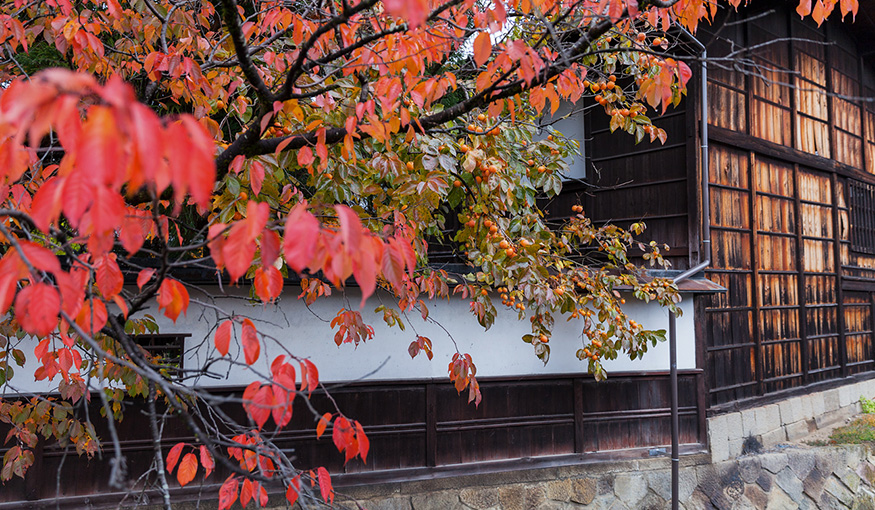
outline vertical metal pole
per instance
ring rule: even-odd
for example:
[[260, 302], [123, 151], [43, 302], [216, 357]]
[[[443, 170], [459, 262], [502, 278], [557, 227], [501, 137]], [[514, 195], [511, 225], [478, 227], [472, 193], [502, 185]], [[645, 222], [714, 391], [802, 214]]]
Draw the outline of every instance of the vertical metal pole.
[[676, 316], [674, 312], [670, 312], [669, 319], [670, 374], [671, 394], [671, 483], [672, 495], [671, 510], [678, 510], [679, 506], [678, 496], [679, 490], [679, 431], [678, 398], [677, 359], [677, 343]]

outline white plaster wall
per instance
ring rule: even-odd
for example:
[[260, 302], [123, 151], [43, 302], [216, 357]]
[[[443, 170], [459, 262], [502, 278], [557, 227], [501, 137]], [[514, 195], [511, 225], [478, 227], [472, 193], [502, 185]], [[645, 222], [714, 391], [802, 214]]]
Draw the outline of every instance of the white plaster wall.
[[[211, 375], [197, 380], [197, 384], [214, 387], [244, 385], [269, 372], [270, 361], [287, 350], [297, 356], [308, 358], [316, 364], [322, 381], [331, 381], [447, 378], [447, 365], [456, 351], [451, 336], [461, 353], [471, 353], [480, 377], [585, 372], [587, 365], [576, 358], [575, 353], [581, 346], [581, 322], [576, 320], [568, 322], [559, 316], [550, 343], [552, 351], [549, 363], [545, 365], [534, 355], [532, 347], [521, 340], [522, 335], [530, 332], [529, 320], [517, 320], [517, 315], [500, 306], [495, 324], [485, 332], [469, 311], [469, 302], [461, 299], [428, 302], [430, 313], [441, 325], [423, 322], [417, 311], [407, 315], [414, 328], [389, 328], [373, 310], [380, 304], [378, 297], [371, 297], [362, 310], [364, 319], [376, 331], [373, 339], [356, 347], [350, 344], [335, 345], [329, 323], [341, 307], [357, 308], [360, 301], [353, 289], [346, 298], [334, 296], [321, 299], [308, 309], [297, 297], [299, 289], [294, 287], [275, 305], [250, 304], [243, 289], [225, 289], [226, 294], [205, 306], [198, 303], [208, 303], [204, 296], [194, 292], [188, 314], [173, 324], [154, 308], [146, 311], [162, 321], [161, 333], [187, 333], [185, 368], [201, 367], [205, 359], [216, 356], [211, 327], [216, 324], [216, 308], [252, 318], [258, 330], [275, 338], [264, 342], [259, 360], [253, 367], [244, 367], [242, 351], [239, 345], [239, 326], [228, 357], [210, 366]], [[678, 369], [695, 369], [694, 315], [691, 295], [680, 304], [684, 313], [678, 320]], [[632, 361], [623, 357], [605, 363], [609, 378], [611, 372], [668, 370], [668, 342], [662, 342], [648, 351], [643, 360]], [[668, 329], [668, 312], [656, 304], [646, 304], [627, 296], [624, 312], [648, 329]], [[57, 387], [58, 379], [51, 385], [34, 382], [31, 374], [38, 365], [33, 358], [34, 339], [25, 339], [21, 347], [28, 356], [28, 366], [16, 370], [13, 387], [19, 391], [47, 391]], [[418, 333], [433, 341], [434, 359], [429, 361], [423, 352], [412, 360], [406, 350]], [[219, 288], [204, 288], [212, 294], [221, 295]], [[232, 366], [228, 359], [238, 360], [238, 364]]]

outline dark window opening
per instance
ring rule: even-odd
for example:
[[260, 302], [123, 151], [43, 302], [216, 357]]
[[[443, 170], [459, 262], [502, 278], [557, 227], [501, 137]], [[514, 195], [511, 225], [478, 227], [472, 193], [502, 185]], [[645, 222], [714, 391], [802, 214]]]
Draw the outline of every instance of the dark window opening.
[[853, 180], [848, 180], [848, 199], [850, 210], [851, 242], [851, 247], [853, 251], [871, 254], [875, 254], [875, 185]]
[[156, 358], [156, 363], [167, 368], [170, 376], [178, 376], [183, 367], [184, 341], [188, 334], [143, 334], [132, 336], [133, 340], [147, 353], [151, 356]]

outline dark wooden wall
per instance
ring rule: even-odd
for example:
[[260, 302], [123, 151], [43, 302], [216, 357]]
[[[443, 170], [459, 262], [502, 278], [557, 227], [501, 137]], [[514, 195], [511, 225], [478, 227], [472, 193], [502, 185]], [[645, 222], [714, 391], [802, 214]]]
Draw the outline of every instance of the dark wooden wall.
[[[424, 469], [461, 469], [470, 472], [479, 464], [505, 461], [531, 467], [561, 459], [580, 461], [592, 455], [613, 457], [648, 456], [648, 451], [628, 451], [637, 448], [661, 447], [670, 444], [669, 427], [670, 384], [666, 374], [614, 374], [606, 382], [596, 383], [591, 377], [569, 376], [498, 378], [481, 380], [483, 399], [479, 407], [467, 403], [466, 395], [459, 396], [448, 381], [426, 381], [356, 384], [330, 389], [330, 394], [347, 416], [361, 421], [371, 441], [367, 465], [357, 459], [345, 464], [333, 444], [329, 432], [318, 441], [315, 436], [315, 420], [302, 401], [297, 401], [292, 421], [275, 439], [303, 469], [325, 465], [331, 472], [347, 474], [344, 483], [402, 480]], [[37, 463], [24, 481], [16, 478], [0, 489], [0, 502], [25, 501], [49, 501], [56, 496], [56, 477], [62, 462], [60, 495], [69, 503], [84, 495], [95, 501], [111, 492], [107, 485], [111, 448], [107, 447], [102, 459], [86, 460], [49, 443], [36, 448]], [[704, 406], [697, 390], [703, 373], [699, 370], [681, 371], [679, 383], [680, 394], [681, 442], [701, 450], [705, 442]], [[142, 402], [129, 402], [125, 419], [117, 426], [131, 475], [143, 472], [152, 461], [147, 427], [143, 427]], [[164, 454], [178, 441], [195, 442], [179, 419], [170, 418], [165, 427]], [[324, 395], [314, 393], [312, 403], [321, 413], [335, 408]], [[108, 438], [96, 407], [90, 411], [101, 437]], [[244, 419], [240, 404], [227, 404], [226, 411], [237, 419]], [[228, 474], [220, 468], [207, 483], [220, 483]], [[198, 492], [184, 493], [196, 498]]]
[[[872, 77], [871, 70], [841, 24], [830, 23], [821, 28], [792, 14], [788, 5], [776, 4], [772, 14], [749, 12], [723, 20], [705, 32], [710, 57], [728, 57], [741, 46], [757, 49], [735, 54], [753, 63], [741, 72], [732, 62], [718, 61], [709, 66], [711, 216], [714, 264], [707, 276], [728, 289], [727, 293], [708, 297], [706, 342], [710, 405], [717, 406], [873, 369], [873, 320], [871, 291], [875, 291], [875, 258], [853, 250], [850, 241], [850, 217], [847, 196], [848, 181], [875, 182], [874, 131], [865, 127], [875, 123], [871, 105], [852, 98], [825, 94], [832, 91], [849, 97], [872, 91], [873, 81], [861, 81], [863, 75]], [[732, 23], [750, 17], [750, 23]]]

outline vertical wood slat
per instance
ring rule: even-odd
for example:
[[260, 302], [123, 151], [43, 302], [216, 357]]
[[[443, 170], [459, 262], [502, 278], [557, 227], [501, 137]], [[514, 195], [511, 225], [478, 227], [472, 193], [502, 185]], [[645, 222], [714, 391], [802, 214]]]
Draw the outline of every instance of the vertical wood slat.
[[[698, 415], [698, 424], [699, 434], [706, 447], [710, 448], [708, 438], [708, 434], [702, 431], [707, 431], [707, 423], [706, 410], [709, 405], [709, 390], [705, 375], [705, 370], [707, 370], [707, 363], [706, 348], [707, 344], [706, 337], [707, 331], [706, 324], [707, 320], [697, 320], [694, 327], [696, 356], [696, 368], [703, 370], [696, 375], [696, 384]], [[694, 299], [694, 312], [696, 317], [707, 318], [706, 303], [706, 297], [700, 296]]]
[[797, 277], [797, 301], [798, 329], [800, 340], [800, 349], [803, 379], [802, 385], [809, 383], [809, 348], [807, 334], [807, 319], [805, 289], [804, 250], [803, 228], [801, 227], [802, 219], [801, 194], [800, 189], [799, 164], [793, 166], [794, 182], [794, 191], [795, 217], [797, 222], [796, 229], [797, 248], [796, 253]]
[[437, 403], [437, 397], [436, 388], [434, 383], [426, 383], [426, 439], [425, 443], [426, 449], [426, 466], [433, 467], [437, 465]]
[[757, 394], [764, 395], [763, 370], [763, 349], [762, 344], [761, 309], [759, 290], [760, 279], [759, 272], [759, 239], [757, 222], [758, 214], [757, 185], [756, 179], [757, 171], [756, 153], [750, 151], [749, 156], [748, 176], [750, 219], [751, 276], [753, 320], [753, 331], [755, 347], [754, 358], [754, 371], [757, 384]]
[[574, 420], [574, 449], [575, 453], [584, 453], [585, 449], [584, 410], [583, 401], [585, 397], [583, 384], [583, 380], [576, 377], [573, 381], [573, 396], [574, 400], [573, 404]]
[[839, 342], [839, 351], [842, 376], [847, 376], [848, 372], [847, 361], [848, 361], [845, 325], [843, 288], [842, 287], [841, 254], [841, 237], [839, 221], [838, 198], [838, 185], [836, 173], [831, 173], [831, 179], [833, 230], [834, 266], [836, 286], [837, 312], [837, 323]]
[[873, 360], [875, 360], [875, 292], [870, 292], [870, 330], [871, 332], [870, 336], [872, 339], [871, 346], [872, 344], [872, 352]]

